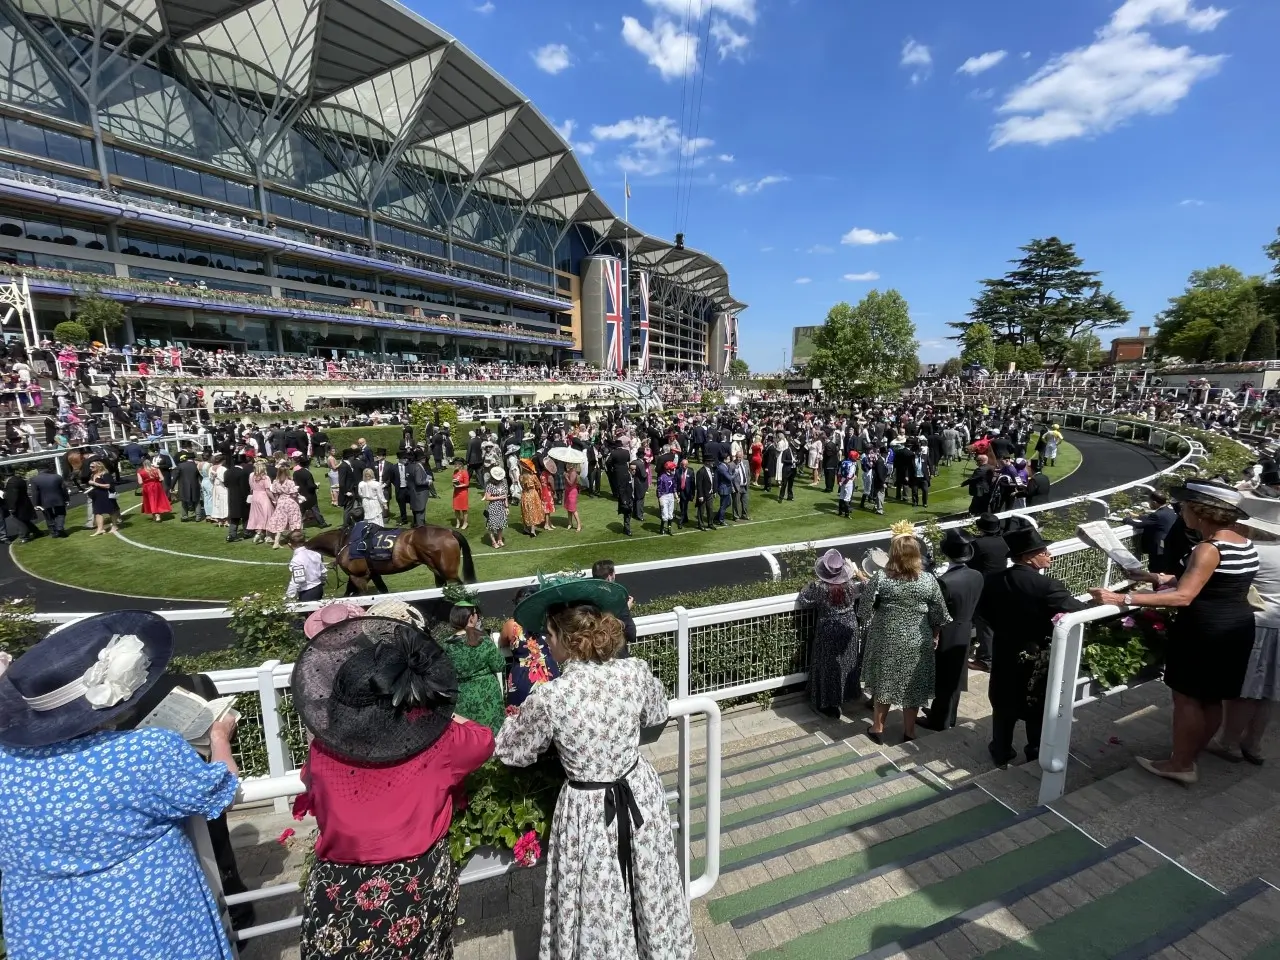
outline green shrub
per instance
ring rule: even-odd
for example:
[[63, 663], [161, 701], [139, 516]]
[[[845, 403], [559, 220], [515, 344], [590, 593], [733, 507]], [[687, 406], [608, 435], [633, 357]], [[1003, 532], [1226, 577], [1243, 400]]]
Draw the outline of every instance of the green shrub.
[[84, 325], [77, 321], [64, 321], [57, 324], [54, 329], [54, 339], [61, 342], [72, 344], [79, 347], [88, 344], [90, 340], [90, 334]]
[[1128, 440], [1133, 439], [1134, 433], [1134, 429], [1132, 425], [1126, 424], [1121, 424], [1117, 427], [1116, 436], [1121, 439]]
[[14, 598], [0, 602], [0, 651], [7, 654], [15, 659], [48, 634], [51, 625], [33, 619], [35, 608], [34, 601], [23, 598]]
[[1083, 430], [1086, 432], [1092, 432], [1097, 433], [1099, 428], [1099, 421], [1095, 419], [1088, 419], [1083, 422]]

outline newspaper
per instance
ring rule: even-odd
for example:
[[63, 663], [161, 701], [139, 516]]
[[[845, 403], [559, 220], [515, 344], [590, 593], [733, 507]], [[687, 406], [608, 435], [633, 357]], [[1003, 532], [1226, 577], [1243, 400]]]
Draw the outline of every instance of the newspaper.
[[138, 728], [161, 727], [177, 732], [195, 747], [207, 747], [209, 743], [209, 731], [213, 724], [227, 715], [233, 715], [238, 721], [239, 715], [233, 708], [237, 696], [228, 696], [209, 701], [182, 688], [174, 688], [140, 724]]
[[1143, 570], [1143, 564], [1116, 536], [1106, 520], [1086, 522], [1077, 527], [1077, 535], [1084, 542], [1102, 551], [1125, 572], [1134, 572]]

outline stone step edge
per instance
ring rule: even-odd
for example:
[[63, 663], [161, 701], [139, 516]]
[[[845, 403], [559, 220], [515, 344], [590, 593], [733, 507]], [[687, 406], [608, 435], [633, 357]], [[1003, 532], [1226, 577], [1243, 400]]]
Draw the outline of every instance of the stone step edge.
[[1192, 935], [1206, 925], [1222, 917], [1263, 893], [1276, 888], [1261, 878], [1255, 878], [1179, 923], [1172, 926], [1114, 956], [1111, 960], [1144, 960], [1155, 955]]
[[1037, 819], [1051, 813], [1047, 807], [1041, 806], [1029, 810], [1009, 820], [978, 829], [947, 842], [934, 845], [852, 877], [845, 878], [822, 888], [799, 895], [783, 902], [731, 920], [729, 924], [737, 930], [782, 912], [859, 885], [875, 878], [972, 843], [980, 839], [1002, 832], [1030, 820]]
[[967, 924], [976, 921], [997, 910], [1007, 908], [1021, 900], [1089, 868], [1121, 854], [1142, 844], [1137, 838], [1129, 837], [1105, 848], [1100, 846], [1089, 856], [1041, 875], [1026, 883], [1006, 891], [999, 896], [939, 922], [922, 928], [909, 935], [858, 956], [855, 960], [888, 960], [895, 955], [915, 949]]
[[[920, 787], [930, 787], [937, 792], [933, 795], [860, 821], [850, 826], [839, 827], [804, 841], [796, 841], [773, 850], [761, 853], [730, 864], [722, 864], [720, 870], [721, 875], [787, 855], [810, 846], [823, 843], [835, 837], [849, 833], [858, 833], [868, 827], [875, 826], [909, 813], [913, 813], [930, 805], [963, 792], [978, 789], [971, 784], [952, 790], [941, 789], [917, 776]], [[914, 772], [907, 771], [909, 777]]]

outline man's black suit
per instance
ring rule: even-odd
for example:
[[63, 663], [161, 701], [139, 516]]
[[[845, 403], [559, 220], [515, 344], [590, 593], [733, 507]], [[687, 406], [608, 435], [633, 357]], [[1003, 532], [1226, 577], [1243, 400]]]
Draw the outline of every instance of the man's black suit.
[[952, 564], [938, 580], [953, 621], [941, 629], [935, 657], [935, 679], [934, 698], [929, 710], [929, 725], [937, 729], [947, 729], [955, 725], [961, 690], [965, 689], [967, 655], [973, 628], [974, 615], [983, 593], [984, 579], [982, 574], [962, 564]]
[[1086, 605], [1075, 599], [1062, 581], [1039, 573], [1029, 565], [1016, 563], [1010, 567], [986, 575], [978, 613], [993, 631], [989, 700], [993, 707], [991, 753], [998, 763], [1005, 763], [1016, 754], [1011, 744], [1018, 719], [1025, 721], [1027, 732], [1026, 756], [1029, 761], [1038, 758], [1047, 679], [1044, 661], [1050, 648], [1054, 614], [1083, 610]]

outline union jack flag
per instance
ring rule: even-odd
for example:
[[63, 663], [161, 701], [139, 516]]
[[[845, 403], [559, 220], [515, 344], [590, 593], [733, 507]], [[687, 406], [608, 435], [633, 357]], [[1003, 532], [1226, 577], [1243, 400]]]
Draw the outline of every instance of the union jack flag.
[[621, 374], [625, 369], [625, 350], [623, 341], [624, 327], [624, 296], [622, 262], [614, 257], [603, 262], [605, 287], [605, 321], [606, 337], [605, 368]]
[[728, 375], [730, 363], [737, 351], [737, 318], [733, 315], [727, 315], [726, 318], [723, 373]]
[[637, 274], [640, 316], [639, 326], [640, 334], [640, 346], [639, 369], [642, 373], [650, 370], [650, 277], [648, 272], [642, 271]]

